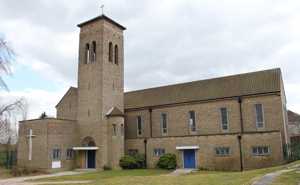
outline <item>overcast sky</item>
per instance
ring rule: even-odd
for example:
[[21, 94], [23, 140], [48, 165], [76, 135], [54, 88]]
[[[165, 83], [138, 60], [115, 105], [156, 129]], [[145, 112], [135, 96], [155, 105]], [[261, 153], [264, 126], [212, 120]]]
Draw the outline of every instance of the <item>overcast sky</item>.
[[78, 39], [79, 29], [75, 26], [79, 23], [99, 15], [101, 12], [100, 5], [105, 4], [104, 13], [127, 28], [125, 32], [125, 90], [131, 90], [216, 77], [233, 74], [280, 67], [282, 69], [289, 109], [300, 113], [300, 87], [299, 83], [300, 73], [300, 1], [296, 0], [265, 0], [225, 0], [180, 0], [78, 0], [1, 0], [0, 5], [0, 35], [6, 39], [17, 53], [17, 59], [13, 65], [14, 74], [5, 78], [10, 88], [10, 93], [0, 92], [1, 100], [21, 96], [26, 97], [29, 103], [29, 118], [35, 118], [44, 111], [51, 115], [55, 115], [55, 106], [70, 86], [77, 86]]

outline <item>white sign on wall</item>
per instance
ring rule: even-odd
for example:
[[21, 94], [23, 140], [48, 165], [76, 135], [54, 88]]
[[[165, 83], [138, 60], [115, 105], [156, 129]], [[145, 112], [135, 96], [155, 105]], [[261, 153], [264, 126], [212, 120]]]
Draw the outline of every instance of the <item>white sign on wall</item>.
[[61, 161], [52, 161], [52, 169], [62, 168], [61, 167]]

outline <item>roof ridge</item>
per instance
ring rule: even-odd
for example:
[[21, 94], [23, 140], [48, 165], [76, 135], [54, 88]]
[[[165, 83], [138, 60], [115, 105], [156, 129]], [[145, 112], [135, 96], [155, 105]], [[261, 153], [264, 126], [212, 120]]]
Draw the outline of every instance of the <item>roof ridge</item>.
[[175, 86], [191, 84], [191, 83], [207, 81], [211, 80], [226, 79], [224, 78], [236, 77], [240, 76], [253, 74], [258, 73], [276, 71], [276, 72], [279, 71], [281, 76], [281, 69], [279, 68], [273, 68], [269, 69], [263, 70], [248, 72], [242, 73], [229, 75], [216, 77], [210, 78], [199, 80], [195, 80], [187, 82], [182, 82], [171, 84], [159, 86], [142, 89], [140, 89], [124, 92], [126, 94], [138, 92], [144, 91], [157, 89], [162, 88]]

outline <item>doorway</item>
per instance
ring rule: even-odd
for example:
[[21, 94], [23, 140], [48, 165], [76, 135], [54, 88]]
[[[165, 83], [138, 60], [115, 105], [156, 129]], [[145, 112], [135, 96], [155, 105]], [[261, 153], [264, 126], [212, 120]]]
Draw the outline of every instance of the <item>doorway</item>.
[[95, 164], [95, 157], [96, 157], [95, 155], [96, 151], [94, 150], [87, 150], [86, 153], [86, 166], [88, 169], [92, 169], [96, 167]]
[[196, 163], [195, 156], [195, 150], [193, 149], [186, 149], [188, 150], [183, 150], [183, 154], [184, 162], [183, 160], [184, 164], [184, 168], [189, 168], [191, 169], [196, 168], [196, 164], [194, 163]]

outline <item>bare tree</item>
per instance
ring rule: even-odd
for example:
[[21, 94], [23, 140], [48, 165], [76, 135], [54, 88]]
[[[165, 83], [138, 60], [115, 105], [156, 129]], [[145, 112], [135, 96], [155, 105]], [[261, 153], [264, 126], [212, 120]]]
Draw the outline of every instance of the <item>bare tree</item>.
[[3, 73], [6, 74], [11, 74], [11, 63], [15, 58], [15, 53], [12, 48], [8, 46], [7, 42], [2, 38], [0, 38], [0, 88], [5, 88], [3, 89], [8, 90], [8, 88], [6, 84], [2, 78], [3, 77], [1, 77]]
[[[26, 99], [21, 98], [13, 102], [7, 103], [8, 102], [2, 103], [4, 102], [0, 103], [0, 143], [2, 142], [3, 144], [3, 137], [5, 141], [6, 140], [5, 144], [9, 144], [11, 139], [12, 135], [16, 135], [17, 124], [16, 117], [22, 115], [24, 120], [27, 112], [27, 104], [25, 100]], [[13, 50], [3, 38], [0, 38], [0, 89], [5, 89], [3, 90], [9, 91], [7, 84], [3, 81], [2, 75], [7, 75], [12, 73], [11, 68], [12, 62], [14, 61], [15, 57], [15, 53]], [[15, 123], [15, 130], [12, 129], [12, 124]]]
[[18, 117], [22, 119], [26, 119], [26, 115], [27, 109], [27, 105], [26, 100], [22, 98], [10, 103], [4, 105], [0, 105], [0, 143], [5, 144], [10, 144], [10, 143], [13, 138], [13, 137], [17, 137], [17, 121]]

